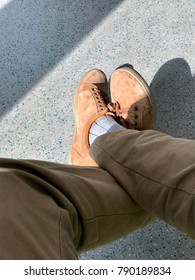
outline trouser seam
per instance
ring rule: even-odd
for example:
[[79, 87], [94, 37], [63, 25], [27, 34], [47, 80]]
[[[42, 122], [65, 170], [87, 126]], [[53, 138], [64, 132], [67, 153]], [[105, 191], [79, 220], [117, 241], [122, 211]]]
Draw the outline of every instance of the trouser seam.
[[[169, 189], [173, 190], [174, 189], [170, 186], [163, 184], [162, 183], [155, 180], [146, 176], [141, 173], [138, 172], [133, 169], [126, 166], [122, 164], [115, 159], [100, 146], [95, 143], [93, 143], [93, 145], [101, 149], [101, 152], [103, 152], [115, 162], [123, 168], [125, 168], [129, 170], [146, 179], [150, 181], [158, 184]], [[191, 196], [191, 195], [195, 195], [192, 193], [190, 193], [186, 191], [179, 188], [177, 188], [177, 190], [187, 194]], [[107, 172], [107, 169], [106, 170]]]
[[60, 212], [59, 225], [58, 224], [59, 228], [59, 241], [60, 253], [60, 257], [62, 261], [62, 248], [61, 233], [61, 228], [62, 214], [62, 209]]
[[[133, 213], [124, 213], [122, 214], [117, 214], [103, 215], [99, 215], [94, 217], [90, 219], [82, 219], [83, 222], [89, 222], [99, 218], [106, 217], [122, 216], [127, 216]], [[143, 209], [138, 210], [140, 211]]]
[[[129, 213], [118, 213], [120, 214], [101, 215], [95, 216], [95, 215], [94, 213], [94, 217], [89, 219], [83, 219], [81, 214], [81, 220], [84, 222], [89, 222], [95, 220], [97, 218], [105, 217], [120, 216], [127, 216], [131, 214]], [[68, 210], [68, 208], [70, 208], [72, 206], [75, 208], [77, 213], [79, 213], [79, 212], [76, 206], [72, 203], [71, 203], [67, 206], [65, 207], [67, 208], [62, 208]], [[140, 211], [143, 209], [138, 209], [138, 211]], [[149, 210], [148, 212], [150, 212]]]

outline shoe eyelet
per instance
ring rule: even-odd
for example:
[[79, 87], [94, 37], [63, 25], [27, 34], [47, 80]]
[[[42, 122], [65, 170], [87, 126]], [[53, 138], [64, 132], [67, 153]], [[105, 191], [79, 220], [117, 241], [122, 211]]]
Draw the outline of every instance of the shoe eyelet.
[[134, 107], [135, 111], [138, 111], [138, 106], [136, 106]]

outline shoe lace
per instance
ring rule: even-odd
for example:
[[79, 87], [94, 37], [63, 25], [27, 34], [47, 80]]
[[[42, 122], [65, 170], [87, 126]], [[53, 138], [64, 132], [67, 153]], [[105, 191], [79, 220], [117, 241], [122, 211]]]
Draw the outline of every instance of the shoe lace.
[[107, 100], [107, 95], [98, 88], [99, 87], [94, 86], [92, 89], [94, 95], [97, 101], [98, 105], [99, 106], [101, 111], [102, 111], [106, 108]]
[[123, 118], [123, 112], [120, 105], [118, 101], [114, 102], [116, 103], [108, 103], [107, 107], [109, 111], [115, 115], [116, 119], [117, 123], [118, 122], [126, 128], [137, 128], [138, 123], [136, 122], [137, 116], [137, 114], [131, 110], [129, 110], [128, 114], [128, 118], [126, 119]]

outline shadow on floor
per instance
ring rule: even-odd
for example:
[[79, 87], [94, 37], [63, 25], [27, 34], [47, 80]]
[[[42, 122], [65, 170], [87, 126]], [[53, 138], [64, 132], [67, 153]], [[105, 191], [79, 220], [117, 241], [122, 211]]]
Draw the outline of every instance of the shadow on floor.
[[95, 1], [80, 0], [38, 1], [30, 0], [26, 1], [14, 0], [0, 10], [0, 62], [0, 117], [7, 111], [11, 109], [13, 105], [21, 99], [26, 92], [27, 92], [39, 81], [58, 63], [76, 47], [82, 39], [88, 35], [108, 14], [120, 4], [124, 0], [111, 0], [103, 1], [99, 0]]
[[151, 83], [150, 87], [153, 93], [156, 102], [157, 112], [157, 130], [164, 132], [176, 137], [181, 137], [189, 139], [195, 139], [195, 124], [194, 120], [195, 116], [195, 77], [192, 75], [191, 70], [188, 64], [184, 59], [180, 58], [176, 58], [169, 61], [162, 66], [158, 71], [154, 77]]

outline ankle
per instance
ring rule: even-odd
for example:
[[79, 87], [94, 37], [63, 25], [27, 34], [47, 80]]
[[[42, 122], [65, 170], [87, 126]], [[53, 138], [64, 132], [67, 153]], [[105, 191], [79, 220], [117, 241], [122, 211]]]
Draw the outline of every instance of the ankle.
[[125, 128], [116, 122], [114, 114], [110, 113], [108, 113], [104, 115], [95, 120], [95, 121], [91, 126], [89, 133], [89, 145], [91, 146], [94, 141], [97, 137], [109, 132], [113, 132], [119, 130], [125, 129]]

